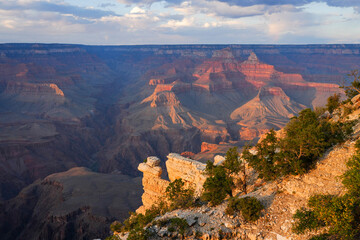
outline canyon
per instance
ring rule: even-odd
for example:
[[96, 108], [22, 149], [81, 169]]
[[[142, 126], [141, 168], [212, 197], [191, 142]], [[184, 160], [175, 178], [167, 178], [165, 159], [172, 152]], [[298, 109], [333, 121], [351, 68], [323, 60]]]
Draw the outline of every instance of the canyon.
[[[204, 162], [219, 154], [223, 154], [231, 146], [242, 146], [249, 141], [256, 142], [260, 135], [272, 128], [279, 129], [301, 109], [325, 105], [327, 98], [335, 93], [343, 93], [339, 87], [347, 73], [360, 67], [360, 45], [197, 45], [131, 46], [94, 46], [55, 44], [0, 44], [0, 216], [8, 216], [10, 209], [15, 209], [12, 225], [27, 223], [52, 238], [59, 227], [51, 223], [56, 215], [66, 227], [66, 218], [81, 225], [81, 219], [89, 223], [93, 230], [86, 230], [101, 238], [107, 235], [108, 225], [104, 223], [116, 218], [121, 220], [127, 217], [127, 212], [138, 208], [141, 204], [142, 189], [137, 168], [140, 163], [149, 156], [157, 156], [163, 160], [171, 152], [191, 154], [191, 158]], [[101, 184], [122, 189], [119, 195], [133, 198], [120, 204], [122, 209], [112, 215], [105, 211], [96, 211], [108, 203], [94, 200], [91, 204], [74, 201], [73, 207], [67, 207], [66, 200], [76, 196], [75, 192], [65, 190], [68, 183], [75, 189], [82, 189], [86, 186], [80, 181], [70, 180], [65, 184], [58, 180], [48, 180], [52, 174], [72, 175], [69, 180], [84, 175], [94, 180], [94, 192]], [[58, 239], [91, 238], [74, 232], [73, 227], [63, 230]], [[61, 203], [65, 208], [58, 212], [51, 208], [35, 209], [37, 203]], [[14, 240], [14, 229], [1, 222], [0, 234]], [[31, 235], [24, 227], [23, 232], [30, 239], [37, 239], [39, 235]], [[39, 222], [49, 224], [49, 231], [42, 231]], [[26, 199], [35, 199], [32, 204], [26, 205]], [[164, 180], [171, 176], [164, 172]], [[104, 181], [108, 175], [114, 180]], [[90, 200], [95, 197], [85, 192]], [[133, 188], [126, 188], [131, 181]], [[22, 214], [29, 214], [22, 221]], [[164, 160], [159, 165], [164, 169]]]

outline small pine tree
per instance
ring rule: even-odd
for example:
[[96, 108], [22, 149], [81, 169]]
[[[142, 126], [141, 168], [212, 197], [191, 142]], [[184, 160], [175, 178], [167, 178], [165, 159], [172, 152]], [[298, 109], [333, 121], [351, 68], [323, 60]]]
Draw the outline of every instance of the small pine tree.
[[242, 160], [239, 155], [237, 147], [233, 147], [228, 150], [225, 156], [225, 160], [223, 164], [224, 167], [227, 172], [228, 175], [239, 174], [237, 173], [242, 172], [243, 176], [243, 179], [237, 179], [237, 181], [236, 185], [241, 187], [242, 190], [246, 195], [247, 191], [247, 182], [246, 184], [247, 179], [245, 163]]
[[257, 198], [253, 197], [247, 197], [243, 198], [231, 198], [228, 203], [228, 205], [225, 211], [228, 215], [232, 215], [236, 212], [241, 212], [241, 213], [245, 220], [249, 222], [253, 222], [259, 219], [261, 211], [265, 208], [264, 207], [263, 205]]
[[279, 176], [279, 172], [282, 158], [278, 152], [279, 144], [275, 131], [272, 128], [267, 134], [264, 140], [256, 145], [257, 150], [257, 154], [251, 154], [249, 150], [251, 147], [245, 147], [243, 151], [243, 158], [246, 159], [249, 164], [259, 173], [259, 177], [266, 180], [272, 180]]
[[171, 204], [170, 208], [172, 209], [170, 210], [181, 208], [186, 208], [191, 207], [194, 203], [195, 200], [193, 196], [194, 192], [194, 190], [190, 188], [185, 188], [184, 185], [185, 185], [184, 181], [180, 178], [175, 180], [169, 184], [169, 185], [166, 189], [166, 195]]
[[335, 94], [331, 96], [327, 99], [327, 105], [326, 103], [327, 110], [331, 113], [333, 113], [334, 110], [340, 106], [340, 94]]
[[359, 94], [360, 94], [360, 75], [359, 70], [353, 70], [347, 76], [353, 81], [349, 84], [351, 85], [343, 85], [339, 88], [343, 88], [345, 91], [345, 93], [348, 98], [348, 99], [352, 99], [355, 96]]
[[229, 174], [237, 173], [241, 170], [242, 164], [242, 162], [239, 156], [237, 149], [237, 147], [233, 147], [228, 150], [225, 156], [225, 160], [223, 165], [226, 170]]
[[206, 201], [210, 202], [211, 205], [215, 206], [219, 204], [225, 199], [227, 195], [232, 196], [232, 189], [235, 187], [232, 177], [229, 176], [225, 170], [226, 169], [222, 166], [215, 166], [211, 163], [208, 162], [207, 166], [209, 166], [209, 170], [208, 168], [207, 171], [210, 175], [206, 180], [203, 186], [204, 187], [204, 191], [202, 195], [202, 199]]
[[310, 109], [305, 109], [299, 113], [299, 116], [292, 118], [285, 128], [286, 134], [283, 139], [278, 139], [274, 130], [270, 131], [263, 140], [256, 145], [257, 153], [255, 154], [250, 153], [249, 147], [245, 147], [243, 151], [243, 158], [259, 173], [259, 177], [268, 180], [273, 180], [279, 177], [290, 174], [303, 174], [313, 167], [317, 159], [324, 153], [326, 149], [344, 140], [345, 136], [351, 131], [351, 125], [339, 123], [331, 123], [325, 120], [318, 118], [315, 112]]
[[206, 168], [206, 173], [208, 176], [204, 184], [204, 191], [202, 195], [202, 200], [209, 201], [211, 205], [217, 205], [221, 203], [225, 199], [227, 195], [232, 197], [232, 191], [235, 187], [233, 175], [238, 173], [242, 171], [244, 175], [244, 179], [240, 183], [242, 187], [244, 192], [246, 193], [246, 174], [244, 162], [240, 159], [237, 147], [233, 147], [228, 150], [226, 154], [225, 159], [223, 166], [215, 166], [212, 162], [208, 161]]

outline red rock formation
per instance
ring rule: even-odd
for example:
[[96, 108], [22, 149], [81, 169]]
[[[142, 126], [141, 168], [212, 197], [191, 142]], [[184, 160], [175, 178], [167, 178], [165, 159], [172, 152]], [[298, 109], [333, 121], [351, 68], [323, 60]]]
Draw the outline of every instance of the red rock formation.
[[183, 151], [180, 155], [184, 157], [192, 159], [192, 158], [195, 154], [195, 153], [188, 151], [184, 152]]
[[217, 144], [213, 144], [205, 142], [202, 142], [201, 147], [201, 152], [210, 151], [214, 150], [218, 148], [218, 145]]
[[[249, 140], [256, 137], [260, 134], [259, 129], [266, 129], [276, 126], [280, 127], [292, 116], [305, 107], [302, 103], [315, 105], [319, 105], [326, 100], [328, 95], [339, 92], [337, 85], [320, 83], [306, 82], [300, 74], [292, 73], [283, 73], [276, 70], [274, 66], [261, 62], [254, 52], [250, 52], [247, 61], [240, 62], [235, 58], [231, 49], [227, 48], [219, 51], [214, 51], [212, 57], [194, 68], [193, 76], [195, 79], [173, 80], [187, 75], [183, 72], [181, 77], [178, 70], [170, 64], [164, 64], [170, 68], [163, 67], [159, 74], [165, 74], [157, 78], [150, 79], [149, 85], [156, 85], [154, 93], [142, 102], [151, 102], [150, 106], [154, 108], [161, 106], [182, 106], [181, 102], [185, 98], [179, 99], [176, 95], [181, 94], [184, 96], [193, 92], [199, 92], [200, 96], [204, 93], [220, 93], [226, 95], [226, 92], [235, 92], [245, 99], [252, 100], [241, 106], [232, 106], [233, 110], [230, 116], [231, 119], [238, 120], [238, 126], [230, 129], [243, 140]], [[218, 128], [201, 124], [200, 132], [207, 136], [226, 136], [227, 131], [220, 133]], [[180, 112], [184, 109], [167, 109], [169, 115], [173, 123], [177, 122], [188, 123]], [[158, 116], [156, 121], [159, 122], [159, 126], [163, 126], [165, 121], [168, 117], [162, 111], [160, 116]], [[313, 91], [313, 97], [303, 95]], [[312, 102], [300, 100], [310, 98]], [[194, 124], [193, 120], [191, 124], [186, 124], [186, 126], [190, 126]], [[215, 137], [210, 137], [211, 141], [215, 141]], [[201, 104], [207, 104], [206, 100]], [[191, 69], [188, 64], [187, 69]], [[292, 98], [294, 95], [296, 100]]]
[[252, 140], [258, 136], [259, 136], [259, 133], [258, 129], [252, 128], [242, 128], [239, 132], [239, 134], [242, 140], [250, 141]]
[[152, 86], [160, 84], [164, 84], [165, 83], [165, 79], [153, 78], [155, 79], [150, 79], [149, 81], [149, 85]]
[[226, 89], [232, 89], [233, 87], [232, 81], [229, 80], [227, 75], [234, 72], [238, 72], [239, 64], [237, 60], [234, 57], [230, 49], [227, 48], [219, 51], [215, 51], [212, 58], [210, 60], [206, 61], [197, 67], [196, 68], [193, 76], [198, 79], [193, 83], [197, 86], [212, 92], [215, 91], [220, 91]]
[[50, 83], [42, 84], [30, 83], [12, 82], [8, 82], [5, 90], [5, 94], [30, 94], [34, 95], [39, 94], [46, 94], [55, 95], [59, 96], [64, 97], [64, 93], [63, 92], [56, 84]]
[[256, 87], [259, 88], [268, 84], [269, 80], [270, 82], [272, 78], [272, 76], [275, 72], [274, 66], [268, 65], [269, 64], [260, 63], [256, 55], [252, 52], [249, 57], [248, 60], [241, 63], [239, 71], [240, 70], [246, 77], [246, 81], [250, 82], [252, 84]]
[[165, 91], [171, 91], [174, 86], [173, 84], [157, 84], [155, 89], [154, 92], [155, 93], [157, 93]]

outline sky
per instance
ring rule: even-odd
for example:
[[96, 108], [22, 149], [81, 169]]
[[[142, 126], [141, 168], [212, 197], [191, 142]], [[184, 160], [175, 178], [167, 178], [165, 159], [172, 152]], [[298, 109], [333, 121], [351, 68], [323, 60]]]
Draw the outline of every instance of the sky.
[[360, 43], [360, 0], [209, 0], [0, 0], [0, 43], [68, 43], [94, 45], [127, 45], [150, 44], [305, 44]]

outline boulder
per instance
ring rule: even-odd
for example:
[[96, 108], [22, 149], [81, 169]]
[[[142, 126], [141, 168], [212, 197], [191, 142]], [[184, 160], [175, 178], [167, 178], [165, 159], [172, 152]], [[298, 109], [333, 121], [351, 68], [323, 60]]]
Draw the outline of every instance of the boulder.
[[214, 165], [222, 165], [225, 160], [225, 157], [220, 155], [216, 155], [214, 158]]
[[151, 167], [155, 167], [160, 165], [160, 159], [154, 156], [149, 156], [151, 157], [148, 157], [146, 162], [148, 166], [149, 165]]

